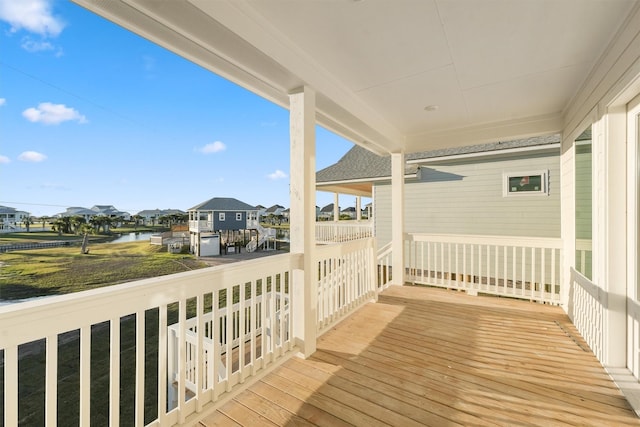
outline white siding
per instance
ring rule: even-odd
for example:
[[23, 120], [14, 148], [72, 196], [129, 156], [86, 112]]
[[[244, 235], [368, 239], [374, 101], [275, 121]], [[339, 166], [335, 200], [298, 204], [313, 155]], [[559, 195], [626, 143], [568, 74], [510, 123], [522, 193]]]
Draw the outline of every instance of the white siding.
[[[560, 237], [560, 180], [559, 153], [530, 155], [526, 158], [508, 158], [460, 161], [423, 167], [421, 182], [407, 183], [405, 189], [405, 231], [411, 233], [441, 233], [543, 237]], [[523, 195], [503, 197], [503, 173], [531, 172], [539, 170], [549, 170], [549, 195]], [[380, 184], [374, 187], [376, 233], [380, 246], [390, 240], [390, 199], [391, 185]]]

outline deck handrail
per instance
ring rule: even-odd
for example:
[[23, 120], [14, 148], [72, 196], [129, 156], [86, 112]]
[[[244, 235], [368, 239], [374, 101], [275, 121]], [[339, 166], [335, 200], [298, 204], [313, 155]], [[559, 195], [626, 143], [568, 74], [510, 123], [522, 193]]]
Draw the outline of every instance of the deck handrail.
[[373, 220], [360, 221], [354, 220], [344, 220], [342, 221], [320, 221], [316, 222], [316, 241], [319, 243], [329, 243], [344, 242], [352, 240], [372, 237], [374, 234]]
[[569, 298], [567, 310], [568, 315], [571, 320], [598, 359], [603, 362], [605, 356], [604, 351], [605, 345], [602, 331], [605, 330], [605, 312], [608, 306], [608, 295], [606, 291], [599, 287], [593, 282], [574, 268], [570, 268]]
[[463, 290], [473, 294], [483, 293], [556, 304], [562, 304], [561, 282], [562, 254], [562, 240], [558, 238], [524, 237], [518, 236], [459, 235], [413, 233], [405, 235], [405, 264], [406, 280], [415, 283]]
[[317, 301], [317, 330], [319, 335], [367, 302], [376, 299], [377, 291], [374, 274], [375, 268], [375, 239], [371, 237], [338, 244], [321, 245], [316, 247], [316, 259], [314, 263], [317, 267], [318, 282], [317, 287], [318, 296]]
[[[58, 381], [57, 370], [59, 335], [72, 331], [79, 331], [79, 375], [80, 425], [90, 425], [91, 394], [84, 391], [91, 389], [91, 349], [92, 327], [108, 321], [109, 339], [109, 422], [118, 426], [120, 414], [120, 325], [131, 319], [135, 319], [135, 424], [143, 425], [145, 401], [145, 328], [148, 311], [156, 312], [158, 360], [157, 374], [157, 418], [147, 425], [169, 425], [184, 421], [187, 416], [264, 368], [293, 349], [292, 324], [288, 319], [290, 306], [285, 300], [291, 301], [292, 269], [300, 266], [300, 256], [281, 254], [264, 258], [127, 283], [93, 290], [0, 307], [0, 349], [3, 353], [4, 371], [4, 425], [18, 425], [18, 388], [23, 379], [18, 372], [19, 359], [25, 356], [19, 347], [40, 340], [45, 340], [46, 349], [45, 398], [45, 419], [53, 425], [57, 418]], [[257, 327], [250, 331], [250, 340], [228, 340], [212, 353], [226, 354], [225, 365], [227, 375], [223, 379], [210, 374], [218, 369], [216, 359], [203, 352], [187, 357], [191, 338], [187, 333], [188, 325], [196, 321], [198, 330], [204, 330], [206, 313], [227, 306], [227, 297], [248, 293], [257, 297], [259, 286], [270, 287], [282, 301], [277, 306], [275, 297], [270, 299], [270, 310], [256, 310], [259, 298], [247, 301], [241, 298], [237, 301], [239, 324], [244, 324], [248, 315], [259, 320], [261, 326], [280, 331], [281, 338], [270, 347], [261, 342], [261, 355], [256, 352], [258, 341], [266, 339], [265, 334], [257, 334]], [[178, 342], [175, 348], [178, 364], [177, 375], [173, 375], [168, 366], [168, 318], [177, 317]], [[195, 380], [194, 396], [186, 399], [187, 381]], [[205, 349], [205, 334], [196, 334], [197, 348]], [[174, 402], [166, 392], [175, 380], [176, 397]], [[233, 322], [225, 322], [227, 336], [233, 336]], [[282, 315], [268, 317], [267, 313], [276, 313], [276, 307], [283, 309]], [[239, 362], [230, 358], [234, 351], [241, 356]], [[188, 376], [189, 369], [196, 369], [196, 375]], [[178, 308], [177, 313], [170, 312], [169, 306]], [[187, 321], [187, 311], [195, 316]], [[214, 335], [221, 323], [217, 320]], [[187, 366], [187, 361], [193, 361], [193, 365]], [[207, 382], [206, 377], [215, 379]]]

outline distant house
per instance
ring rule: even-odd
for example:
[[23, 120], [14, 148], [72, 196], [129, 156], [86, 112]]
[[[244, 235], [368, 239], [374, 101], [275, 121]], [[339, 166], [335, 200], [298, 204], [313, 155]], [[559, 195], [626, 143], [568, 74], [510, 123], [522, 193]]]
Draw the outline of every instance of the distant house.
[[143, 219], [143, 225], [157, 225], [159, 218], [164, 216], [175, 215], [186, 215], [186, 212], [176, 209], [155, 209], [151, 210], [143, 210], [135, 214]]
[[65, 217], [72, 217], [79, 216], [84, 218], [87, 222], [95, 216], [100, 215], [94, 210], [82, 207], [69, 207], [63, 212], [59, 213], [53, 216], [60, 218]]
[[[560, 237], [560, 135], [549, 136], [416, 153], [405, 156], [405, 233], [417, 233], [479, 234], [540, 237]], [[355, 146], [335, 164], [317, 173], [317, 189], [345, 194], [370, 194], [373, 200], [373, 216], [375, 220], [375, 232], [381, 245], [391, 240], [391, 166], [389, 157], [380, 157], [359, 146]], [[321, 216], [329, 218], [334, 209], [332, 204], [322, 209]]]
[[343, 216], [347, 216], [351, 219], [355, 219], [357, 215], [356, 214], [356, 208], [354, 207], [348, 207], [340, 211], [340, 215]]
[[318, 218], [316, 218], [320, 221], [327, 220], [333, 220], [334, 214], [334, 205], [335, 204], [331, 203], [321, 208], [318, 214]]
[[272, 206], [265, 210], [264, 214], [261, 215], [264, 219], [268, 218], [280, 223], [285, 219], [285, 211], [286, 209], [282, 206], [277, 204]]
[[265, 210], [266, 215], [272, 214], [277, 216], [278, 215], [282, 215], [285, 209], [284, 206], [283, 206], [276, 204]]
[[131, 216], [130, 213], [118, 210], [114, 206], [110, 205], [95, 205], [90, 209], [94, 211], [99, 215], [103, 215], [112, 218], [121, 218], [126, 221], [130, 220]]
[[129, 220], [131, 216], [128, 212], [121, 211], [110, 205], [95, 205], [90, 209], [82, 207], [69, 207], [64, 212], [56, 214], [55, 217], [66, 217], [81, 216], [88, 222], [92, 218], [96, 216], [106, 216], [112, 218], [121, 218], [124, 220]]
[[25, 211], [19, 211], [14, 208], [5, 206], [0, 206], [0, 230], [9, 230], [13, 231], [23, 222], [24, 218], [30, 217], [30, 213]]
[[[228, 244], [239, 241], [243, 243], [247, 240], [245, 231], [259, 230], [258, 211], [255, 207], [234, 198], [227, 198], [215, 197], [188, 209], [189, 219], [189, 226], [191, 249], [194, 254], [201, 256], [218, 255], [220, 244]], [[252, 237], [250, 231], [248, 239]]]

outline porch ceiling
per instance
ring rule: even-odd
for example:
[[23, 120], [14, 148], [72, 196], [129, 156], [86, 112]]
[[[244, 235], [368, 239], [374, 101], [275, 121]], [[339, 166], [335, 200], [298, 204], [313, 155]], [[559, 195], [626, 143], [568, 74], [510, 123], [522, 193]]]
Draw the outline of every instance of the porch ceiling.
[[[368, 0], [304, 1], [180, 0], [160, 2], [151, 0], [73, 0], [87, 8], [287, 108], [289, 93], [306, 84], [317, 90], [318, 123], [380, 154], [402, 150], [412, 152], [562, 131], [563, 115], [580, 87], [637, 2], [630, 0], [607, 1], [585, 0], [494, 0], [490, 1], [454, 0]], [[434, 111], [425, 111], [427, 106], [438, 106]]]

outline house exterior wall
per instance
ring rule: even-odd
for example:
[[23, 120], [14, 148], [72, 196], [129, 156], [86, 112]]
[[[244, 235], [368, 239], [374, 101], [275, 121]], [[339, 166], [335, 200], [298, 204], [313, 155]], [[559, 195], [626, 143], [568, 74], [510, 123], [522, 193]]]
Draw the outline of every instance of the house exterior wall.
[[[247, 225], [247, 213], [243, 211], [213, 211], [213, 223], [214, 225], [213, 230], [237, 230], [246, 229]], [[220, 220], [220, 213], [225, 213], [225, 220], [223, 221]], [[236, 214], [241, 214], [241, 220], [236, 220]]]
[[[405, 233], [418, 233], [474, 234], [541, 237], [560, 237], [560, 163], [559, 152], [543, 154], [526, 154], [498, 159], [466, 160], [422, 166], [418, 182], [407, 182], [405, 189]], [[505, 173], [526, 173], [543, 170], [548, 172], [549, 195], [520, 195], [503, 196]], [[391, 184], [379, 184], [374, 186], [374, 219], [379, 245], [384, 245], [391, 240]]]

